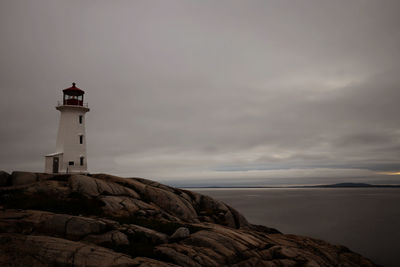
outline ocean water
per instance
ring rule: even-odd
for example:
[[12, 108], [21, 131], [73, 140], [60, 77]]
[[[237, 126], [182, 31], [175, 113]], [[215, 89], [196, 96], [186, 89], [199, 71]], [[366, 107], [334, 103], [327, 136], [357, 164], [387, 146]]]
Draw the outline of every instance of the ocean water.
[[361, 254], [378, 264], [391, 267], [400, 266], [400, 188], [295, 188], [267, 189], [263, 188], [225, 189], [203, 189], [195, 188], [191, 190], [220, 200], [232, 206], [240, 212], [253, 224], [260, 224], [275, 228], [284, 233], [309, 236], [327, 241], [331, 243], [345, 245], [353, 251]]

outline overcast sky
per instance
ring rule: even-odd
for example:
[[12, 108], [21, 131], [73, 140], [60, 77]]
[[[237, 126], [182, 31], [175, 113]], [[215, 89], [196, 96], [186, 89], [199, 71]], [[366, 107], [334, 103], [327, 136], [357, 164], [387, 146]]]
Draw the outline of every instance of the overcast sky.
[[91, 109], [86, 118], [86, 128], [89, 171], [186, 183], [272, 184], [281, 183], [319, 183], [353, 181], [400, 183], [400, 5], [400, 1], [345, 0], [253, 1], [110, 1], [2, 0], [0, 4], [0, 107], [0, 170], [44, 171], [44, 155], [55, 151], [59, 113], [54, 107], [62, 97], [62, 90], [74, 82], [86, 92], [85, 97]]

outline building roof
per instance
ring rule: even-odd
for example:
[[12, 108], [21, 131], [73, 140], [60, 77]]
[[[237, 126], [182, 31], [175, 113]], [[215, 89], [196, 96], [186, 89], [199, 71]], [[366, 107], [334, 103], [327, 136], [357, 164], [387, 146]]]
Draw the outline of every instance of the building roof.
[[63, 92], [68, 94], [71, 95], [83, 95], [85, 92], [79, 88], [77, 86], [76, 88], [76, 83], [72, 83], [72, 87], [67, 88], [63, 90]]
[[52, 154], [45, 155], [45, 157], [50, 157], [60, 155], [64, 153], [62, 152], [56, 152], [54, 153], [50, 153]]

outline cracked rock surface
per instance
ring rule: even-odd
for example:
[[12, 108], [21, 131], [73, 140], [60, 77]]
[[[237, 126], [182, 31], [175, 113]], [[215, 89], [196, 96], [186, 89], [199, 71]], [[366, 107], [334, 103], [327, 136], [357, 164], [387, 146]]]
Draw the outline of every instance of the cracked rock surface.
[[371, 261], [343, 246], [330, 244], [313, 238], [283, 234], [274, 229], [263, 226], [250, 224], [239, 212], [222, 202], [194, 192], [170, 187], [143, 178], [123, 178], [105, 174], [62, 174], [57, 175], [21, 172], [11, 173], [1, 172], [0, 195], [0, 266], [376, 266]]

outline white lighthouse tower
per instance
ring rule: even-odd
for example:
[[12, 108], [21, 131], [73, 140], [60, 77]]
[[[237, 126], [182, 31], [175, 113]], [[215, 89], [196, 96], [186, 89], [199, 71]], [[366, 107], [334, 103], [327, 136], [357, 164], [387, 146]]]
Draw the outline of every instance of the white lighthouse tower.
[[84, 91], [76, 87], [74, 82], [71, 87], [63, 90], [63, 101], [61, 105], [60, 101], [55, 109], [61, 111], [56, 146], [56, 152], [45, 156], [45, 173], [87, 173], [86, 143], [85, 126], [85, 113], [89, 111], [87, 103], [83, 104], [84, 95]]

